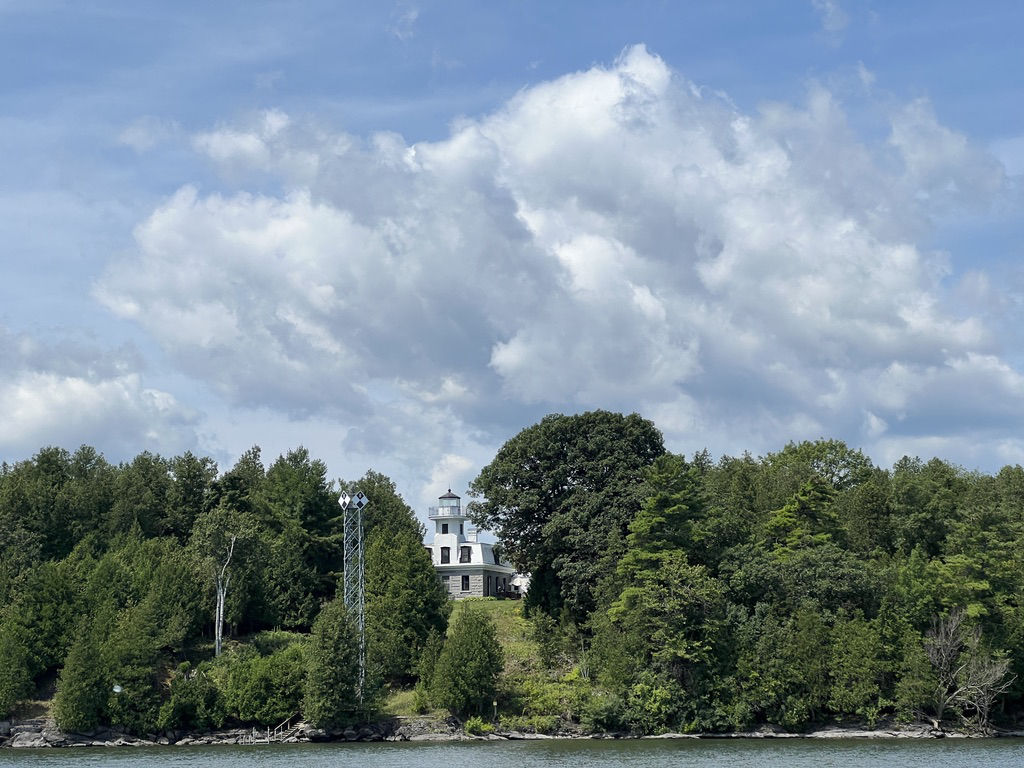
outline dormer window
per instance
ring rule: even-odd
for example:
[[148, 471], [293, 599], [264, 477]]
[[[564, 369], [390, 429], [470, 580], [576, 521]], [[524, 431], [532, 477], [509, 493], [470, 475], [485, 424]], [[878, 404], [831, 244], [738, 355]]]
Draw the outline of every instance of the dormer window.
[[467, 563], [471, 562], [471, 547], [465, 546], [460, 548], [460, 563]]
[[450, 547], [440, 547], [440, 560], [441, 564], [446, 564], [450, 563]]

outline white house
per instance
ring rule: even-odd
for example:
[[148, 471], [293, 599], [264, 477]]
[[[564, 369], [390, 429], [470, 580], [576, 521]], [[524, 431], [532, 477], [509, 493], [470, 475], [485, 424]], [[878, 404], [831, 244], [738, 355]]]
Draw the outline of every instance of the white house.
[[468, 527], [468, 517], [460, 504], [460, 497], [449, 491], [439, 498], [439, 506], [429, 508], [429, 518], [435, 525], [433, 541], [425, 545], [431, 555], [434, 566], [450, 596], [454, 598], [500, 596], [520, 596], [524, 582], [517, 575], [513, 567], [501, 561], [492, 544], [479, 541], [477, 529]]

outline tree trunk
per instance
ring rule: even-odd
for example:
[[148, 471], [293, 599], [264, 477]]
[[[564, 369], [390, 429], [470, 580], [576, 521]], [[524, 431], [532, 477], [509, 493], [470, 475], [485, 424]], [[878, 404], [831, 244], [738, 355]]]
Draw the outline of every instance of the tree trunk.
[[228, 570], [237, 536], [232, 536], [230, 542], [226, 558], [222, 566], [214, 571], [217, 601], [215, 623], [215, 656], [220, 656], [222, 649], [222, 645], [224, 614], [224, 609], [227, 591], [230, 583], [230, 574]]

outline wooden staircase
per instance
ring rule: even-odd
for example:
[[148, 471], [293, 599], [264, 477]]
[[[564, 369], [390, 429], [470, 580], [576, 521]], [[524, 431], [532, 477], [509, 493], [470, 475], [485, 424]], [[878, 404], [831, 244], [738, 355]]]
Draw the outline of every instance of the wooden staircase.
[[298, 736], [305, 724], [300, 718], [300, 713], [296, 713], [275, 727], [261, 730], [254, 727], [251, 733], [242, 738], [238, 743], [247, 744], [266, 744], [285, 741], [290, 738]]

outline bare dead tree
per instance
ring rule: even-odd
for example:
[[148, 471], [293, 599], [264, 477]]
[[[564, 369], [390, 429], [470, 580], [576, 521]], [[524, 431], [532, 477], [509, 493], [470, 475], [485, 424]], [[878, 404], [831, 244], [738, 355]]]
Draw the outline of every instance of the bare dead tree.
[[989, 720], [992, 707], [999, 696], [1008, 691], [1014, 680], [1009, 674], [1010, 662], [1006, 659], [995, 656], [983, 646], [981, 627], [968, 627], [966, 613], [961, 609], [955, 609], [945, 618], [935, 617], [924, 641], [927, 655], [936, 672], [936, 683], [933, 702], [937, 724], [941, 722], [947, 708], [958, 707], [960, 718], [965, 724], [974, 721], [985, 733], [990, 730]]
[[231, 535], [226, 557], [222, 565], [214, 564], [214, 574], [216, 594], [215, 639], [215, 656], [221, 655], [223, 633], [224, 611], [227, 591], [231, 580], [231, 574], [228, 569], [233, 555], [237, 535]]
[[947, 617], [933, 617], [931, 627], [926, 634], [924, 642], [926, 654], [937, 674], [933, 700], [936, 723], [941, 723], [946, 709], [954, 702], [955, 680], [958, 660], [964, 645], [964, 626], [966, 615], [964, 611], [958, 608], [951, 611]]
[[973, 718], [979, 728], [987, 734], [990, 730], [989, 720], [992, 707], [998, 697], [1008, 691], [1016, 677], [1009, 675], [1010, 663], [1008, 659], [995, 657], [987, 652], [981, 646], [981, 629], [975, 629], [968, 637], [956, 675], [957, 688], [956, 701], [961, 710], [961, 717], [968, 723], [967, 713], [973, 712]]

